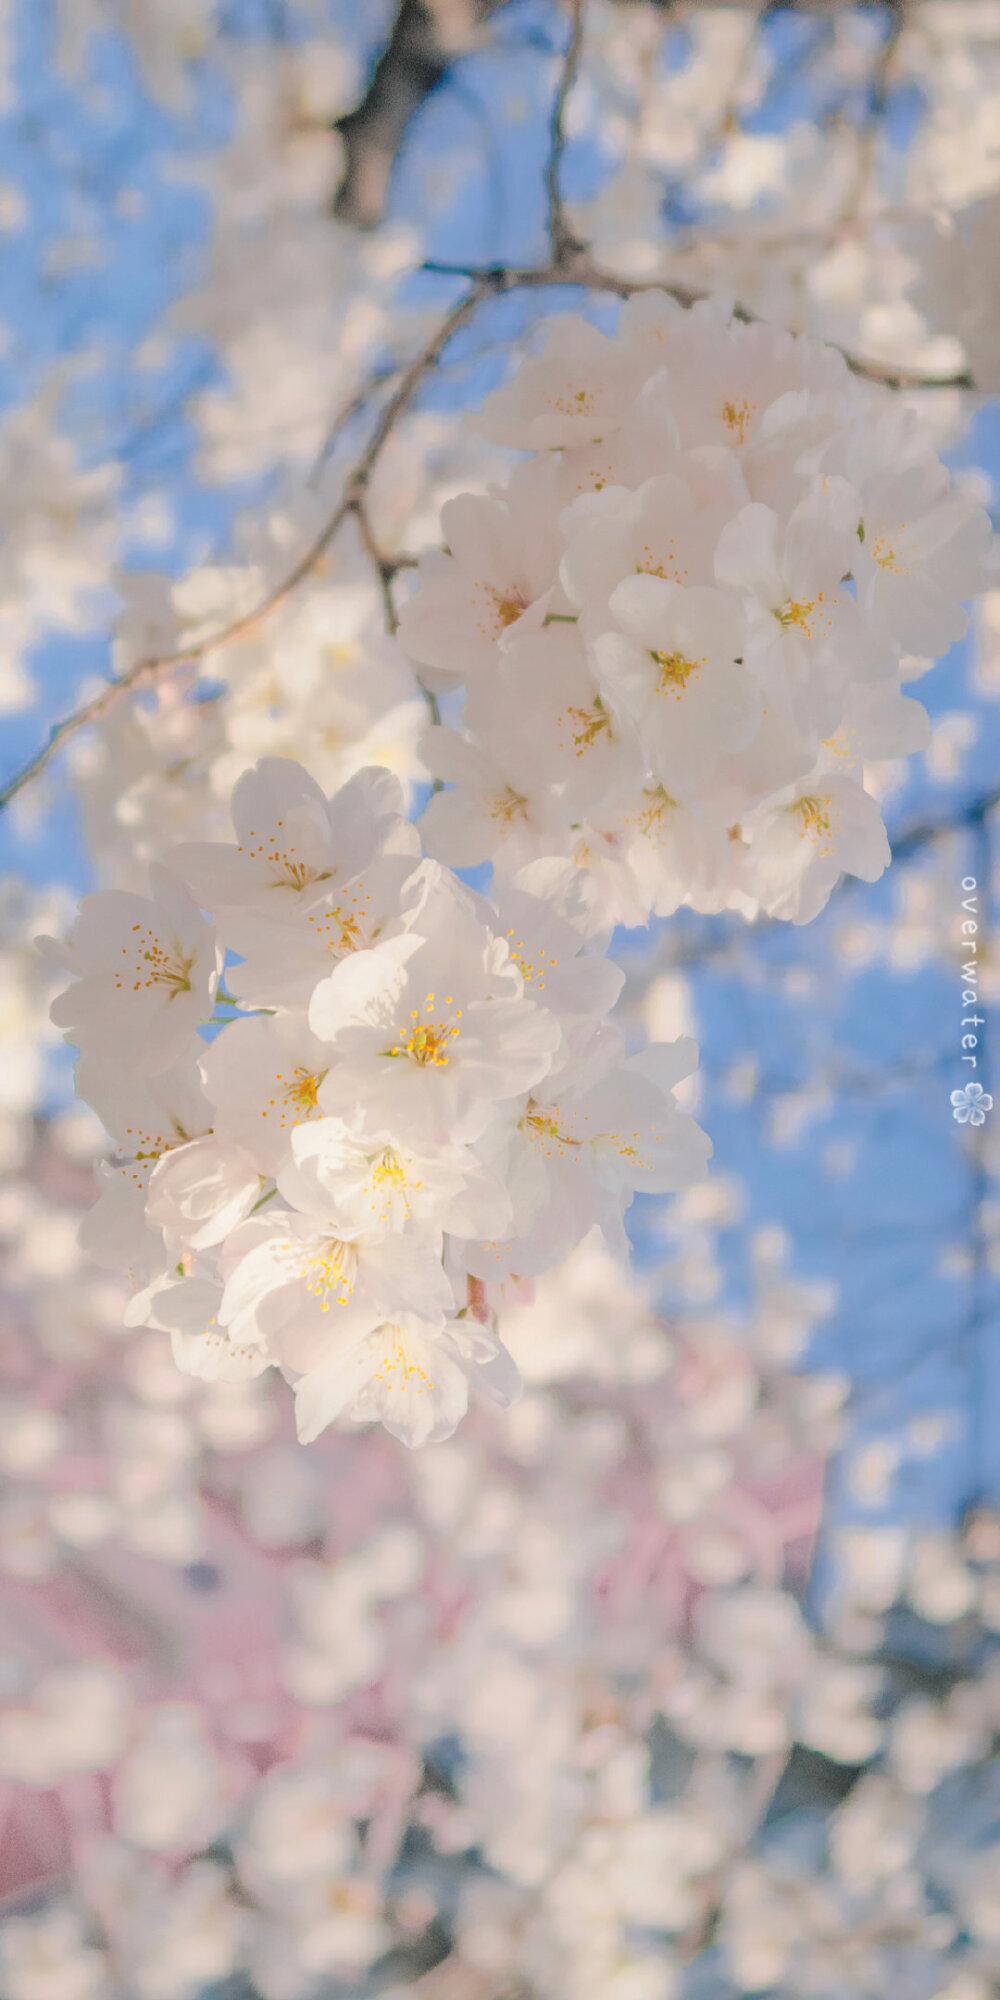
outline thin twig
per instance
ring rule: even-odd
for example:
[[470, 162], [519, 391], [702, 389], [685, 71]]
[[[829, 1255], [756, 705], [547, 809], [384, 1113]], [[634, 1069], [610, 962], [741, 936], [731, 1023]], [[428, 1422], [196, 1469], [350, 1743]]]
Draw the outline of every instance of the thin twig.
[[859, 216], [867, 193], [874, 179], [879, 138], [884, 126], [893, 71], [898, 59], [907, 22], [904, 0], [889, 0], [890, 14], [884, 38], [876, 54], [869, 80], [870, 106], [868, 114], [858, 135], [858, 152], [853, 183], [842, 206], [838, 220], [841, 225], [848, 224]]
[[210, 634], [166, 654], [144, 657], [54, 728], [38, 753], [0, 791], [0, 810], [4, 809], [46, 766], [60, 748], [81, 729], [102, 719], [124, 694], [138, 692], [164, 672], [197, 664], [212, 652], [249, 636], [316, 568], [346, 519], [358, 514], [380, 455], [400, 416], [406, 411], [425, 374], [433, 367], [452, 335], [470, 319], [491, 285], [476, 279], [442, 320], [406, 370], [385, 405], [366, 448], [349, 477], [337, 506], [290, 571], [250, 610]]
[[359, 492], [353, 503], [352, 510], [355, 516], [362, 545], [373, 566], [382, 598], [386, 629], [390, 636], [394, 635], [399, 623], [392, 588], [392, 582], [398, 566], [394, 559], [383, 552], [378, 544], [371, 521], [365, 497]]
[[317, 485], [339, 439], [346, 428], [358, 417], [363, 414], [368, 404], [377, 393], [398, 378], [403, 366], [403, 362], [396, 362], [387, 367], [373, 369], [359, 389], [352, 394], [336, 413], [318, 450], [306, 482], [307, 487], [313, 488]]
[[570, 228], [566, 218], [561, 185], [561, 171], [566, 142], [565, 117], [569, 97], [577, 76], [583, 43], [583, 0], [571, 0], [571, 29], [554, 99], [550, 128], [550, 141], [545, 178], [548, 206], [548, 229], [554, 263], [559, 267], [585, 250], [585, 246]]
[[[626, 298], [644, 291], [662, 291], [686, 308], [711, 296], [707, 290], [663, 277], [636, 279], [603, 270], [584, 249], [560, 264], [524, 268], [464, 266], [427, 261], [421, 268], [429, 273], [485, 282], [495, 291], [503, 293], [522, 288], [534, 289], [569, 285]], [[894, 390], [975, 389], [975, 383], [970, 371], [936, 373], [893, 366], [865, 357], [828, 340], [825, 344], [837, 348], [853, 374]], [[746, 324], [761, 323], [763, 316], [737, 302], [733, 317]]]

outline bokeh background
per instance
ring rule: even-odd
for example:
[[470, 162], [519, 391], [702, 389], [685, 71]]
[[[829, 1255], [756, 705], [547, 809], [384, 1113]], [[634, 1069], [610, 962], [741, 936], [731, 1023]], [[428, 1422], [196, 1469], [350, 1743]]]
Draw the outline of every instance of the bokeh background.
[[[681, 914], [618, 940], [634, 1022], [653, 1035], [697, 1034], [702, 1067], [687, 1099], [716, 1146], [710, 1178], [677, 1201], [636, 1200], [630, 1272], [590, 1239], [507, 1328], [529, 1390], [510, 1414], [476, 1413], [450, 1443], [414, 1455], [374, 1432], [296, 1446], [282, 1384], [200, 1385], [176, 1375], [164, 1336], [123, 1331], [121, 1287], [82, 1261], [75, 1234], [104, 1138], [73, 1092], [33, 934], [64, 928], [83, 888], [127, 879], [175, 825], [223, 826], [232, 780], [263, 751], [298, 755], [330, 786], [373, 757], [392, 762], [421, 806], [420, 693], [389, 640], [365, 553], [347, 537], [261, 629], [74, 739], [0, 819], [0, 1160], [0, 1997], [11, 2000], [331, 2000], [411, 1993], [435, 2000], [992, 2000], [1000, 1985], [1000, 1327], [996, 1138], [951, 1117], [961, 1066], [963, 879], [977, 881], [983, 1088], [999, 986], [993, 885], [1000, 763], [1000, 591], [988, 594], [945, 661], [911, 663], [934, 727], [927, 753], [876, 771], [895, 861], [878, 885], [846, 881], [809, 928]], [[281, 577], [324, 519], [392, 384], [466, 281], [445, 269], [545, 264], [554, 112], [574, 16], [553, 0], [8, 0], [0, 9], [0, 780], [18, 771], [72, 706], [177, 632], [235, 615]], [[731, 292], [749, 309], [903, 373], [976, 385], [908, 388], [959, 480], [992, 507], [1000, 454], [1000, 7], [991, 0], [898, 0], [896, 5], [586, 4], [560, 169], [568, 216], [606, 270]], [[488, 299], [428, 372], [371, 490], [383, 548], [433, 546], [441, 500], [503, 471], [463, 421], [552, 312], [572, 306], [613, 325], [615, 300], [548, 286]]]

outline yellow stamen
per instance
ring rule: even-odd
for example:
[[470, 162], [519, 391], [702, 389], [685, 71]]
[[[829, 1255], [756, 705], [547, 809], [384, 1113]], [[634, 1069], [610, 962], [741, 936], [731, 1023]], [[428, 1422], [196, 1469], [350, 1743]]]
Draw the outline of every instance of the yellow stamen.
[[705, 657], [693, 661], [678, 651], [670, 654], [654, 651], [651, 656], [660, 668], [656, 691], [666, 694], [673, 693], [679, 700], [693, 674], [706, 664]]
[[723, 404], [722, 412], [723, 420], [727, 427], [736, 437], [739, 444], [744, 445], [757, 404], [743, 399], [738, 402], [727, 399]]

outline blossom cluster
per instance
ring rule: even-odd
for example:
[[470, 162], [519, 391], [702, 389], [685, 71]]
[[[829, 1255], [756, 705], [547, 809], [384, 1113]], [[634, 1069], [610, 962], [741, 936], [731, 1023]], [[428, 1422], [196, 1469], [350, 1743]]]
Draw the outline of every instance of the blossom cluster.
[[683, 905], [809, 922], [844, 871], [874, 881], [890, 859], [886, 834], [865, 766], [912, 753], [928, 742], [927, 716], [901, 685], [965, 632], [963, 600], [988, 577], [992, 529], [985, 511], [953, 487], [921, 422], [883, 389], [853, 376], [837, 351], [762, 324], [731, 319], [718, 301], [683, 309], [666, 294], [647, 290], [625, 302], [613, 337], [574, 315], [551, 319], [543, 351], [485, 400], [477, 425], [487, 440], [530, 454], [503, 487], [451, 499], [441, 513], [447, 552], [422, 559], [418, 589], [402, 609], [399, 640], [435, 694], [466, 687], [461, 726], [428, 729], [423, 752], [441, 786], [423, 817], [424, 842], [444, 861], [459, 868], [488, 860], [507, 873], [542, 855], [564, 854], [589, 873], [591, 902], [602, 920], [639, 924]]
[[[268, 757], [238, 783], [232, 801], [237, 843], [181, 842], [151, 872], [151, 896], [108, 890], [86, 898], [68, 946], [46, 943], [74, 980], [53, 1004], [53, 1018], [80, 1050], [76, 1085], [112, 1134], [119, 1157], [101, 1171], [101, 1193], [84, 1226], [84, 1241], [99, 1259], [129, 1268], [136, 1293], [126, 1319], [170, 1331], [179, 1366], [197, 1374], [252, 1374], [276, 1364], [294, 1384], [299, 1436], [308, 1442], [336, 1418], [381, 1422], [411, 1445], [448, 1436], [466, 1409], [469, 1385], [506, 1404], [520, 1379], [496, 1332], [496, 1309], [508, 1280], [534, 1276], [564, 1257], [595, 1223], [624, 1249], [623, 1213], [636, 1191], [675, 1192], [701, 1175], [709, 1144], [671, 1096], [697, 1059], [689, 1037], [631, 1054], [608, 1016], [624, 977], [595, 946], [572, 862], [543, 859], [520, 870], [489, 905], [437, 862], [424, 860], [393, 775], [370, 767], [328, 799], [299, 764]], [[206, 1044], [198, 1032], [213, 1016], [225, 952], [236, 958], [223, 1003], [230, 1013]]]

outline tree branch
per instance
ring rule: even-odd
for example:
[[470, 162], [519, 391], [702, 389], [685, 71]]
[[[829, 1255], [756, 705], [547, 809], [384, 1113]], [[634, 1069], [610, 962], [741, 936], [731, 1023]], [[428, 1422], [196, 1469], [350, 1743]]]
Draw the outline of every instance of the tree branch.
[[363, 493], [359, 492], [352, 503], [352, 508], [357, 524], [362, 545], [372, 564], [381, 594], [386, 628], [390, 636], [394, 635], [398, 624], [398, 616], [392, 591], [392, 579], [401, 565], [395, 558], [387, 555], [378, 544], [371, 521], [366, 499]]
[[578, 73], [583, 44], [583, 0], [571, 0], [571, 29], [554, 99], [550, 125], [550, 142], [545, 178], [548, 206], [548, 230], [554, 263], [558, 269], [587, 248], [574, 233], [567, 222], [561, 188], [561, 171], [566, 141], [565, 118], [568, 100]]
[[[420, 268], [431, 273], [488, 282], [492, 289], [503, 292], [524, 288], [534, 289], [568, 285], [625, 298], [644, 291], [662, 291], [686, 308], [711, 296], [706, 290], [663, 277], [636, 279], [608, 272], [595, 264], [585, 248], [568, 254], [561, 263], [532, 267], [487, 267], [427, 262]], [[854, 353], [835, 342], [826, 342], [840, 352], [853, 374], [893, 390], [975, 389], [975, 383], [970, 371], [938, 373], [893, 366]], [[737, 302], [733, 316], [745, 324], [761, 323], [763, 316]]]
[[316, 568], [347, 517], [360, 515], [370, 482], [385, 445], [401, 415], [407, 410], [425, 375], [436, 363], [452, 335], [470, 319], [491, 285], [476, 279], [442, 320], [406, 370], [385, 405], [366, 448], [347, 479], [342, 496], [327, 521], [284, 578], [251, 609], [205, 637], [168, 653], [141, 659], [55, 727], [37, 754], [0, 790], [0, 807], [2, 811], [46, 766], [67, 741], [81, 729], [102, 719], [124, 694], [138, 692], [164, 672], [198, 664], [214, 651], [249, 636]]
[[338, 218], [366, 229], [374, 226], [382, 215], [390, 174], [410, 119], [444, 77], [452, 60], [475, 44], [478, 26], [502, 0], [401, 0], [389, 36], [363, 100], [335, 125], [345, 141], [346, 165], [333, 205]]

